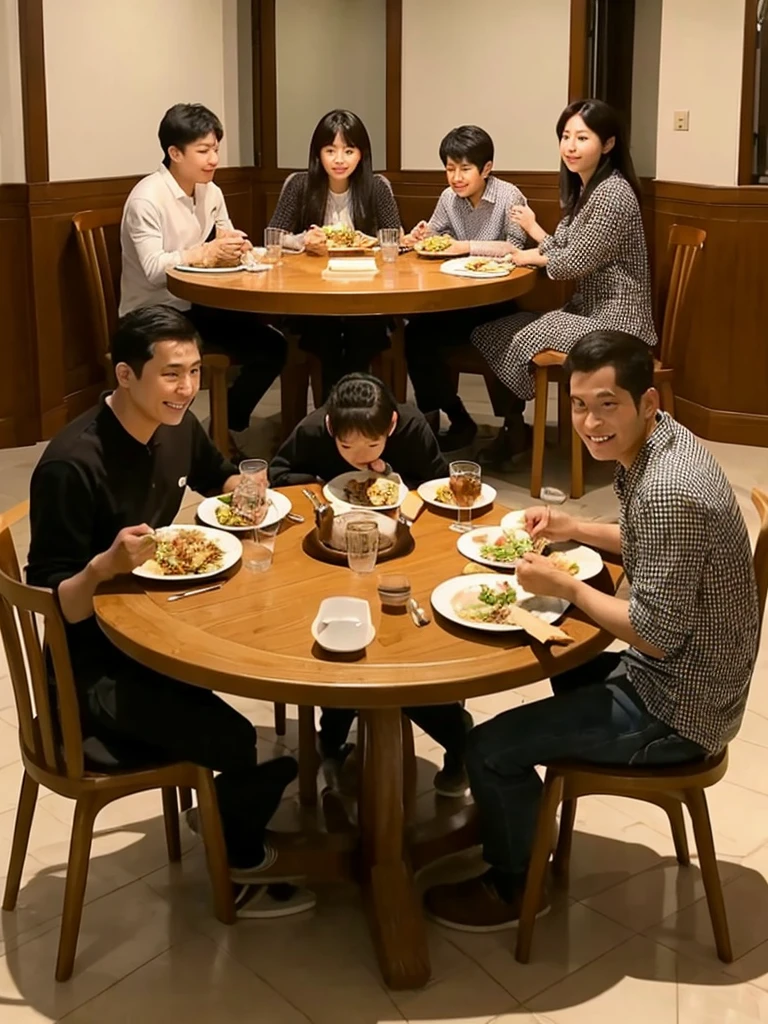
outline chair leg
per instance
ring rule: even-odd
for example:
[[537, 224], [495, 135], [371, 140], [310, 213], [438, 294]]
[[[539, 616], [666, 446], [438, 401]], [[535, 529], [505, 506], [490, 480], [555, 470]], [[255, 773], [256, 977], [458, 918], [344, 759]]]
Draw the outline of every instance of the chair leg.
[[583, 450], [582, 441], [574, 427], [571, 431], [571, 498], [576, 499], [583, 497], [584, 489]]
[[683, 866], [688, 866], [690, 862], [689, 849], [682, 804], [678, 800], [668, 797], [663, 797], [655, 802], [664, 810], [668, 817], [678, 863]]
[[700, 866], [712, 924], [718, 957], [722, 962], [729, 963], [733, 962], [733, 956], [725, 906], [714, 846], [706, 797], [703, 789], [685, 790], [685, 801], [692, 819]]
[[557, 844], [553, 859], [552, 869], [553, 875], [561, 885], [567, 884], [573, 833], [577, 807], [577, 799], [565, 799], [561, 804], [560, 824]]
[[76, 801], [69, 851], [58, 953], [55, 973], [56, 981], [66, 982], [72, 975], [80, 926], [89, 865], [94, 823], [101, 805], [90, 795]]
[[539, 809], [536, 830], [526, 882], [519, 922], [515, 959], [521, 963], [528, 963], [534, 926], [539, 907], [544, 886], [546, 870], [551, 850], [551, 839], [557, 811], [563, 792], [563, 778], [548, 769], [546, 776]]
[[229, 872], [229, 867], [225, 842], [214, 782], [212, 773], [206, 769], [200, 768], [197, 775], [197, 798], [200, 816], [200, 827], [205, 849], [209, 876], [213, 892], [214, 912], [217, 919], [226, 924], [233, 924], [236, 918]]
[[535, 367], [535, 400], [532, 461], [530, 493], [534, 497], [539, 498], [542, 489], [545, 436], [547, 417], [548, 386], [549, 378], [547, 367]]
[[192, 808], [193, 804], [192, 795], [192, 790], [188, 787], [179, 787], [178, 794], [179, 792], [179, 804], [181, 812], [183, 813]]
[[317, 754], [315, 746], [315, 707], [299, 706], [299, 798], [302, 806], [314, 806], [317, 802]]
[[177, 793], [175, 786], [164, 786], [162, 790], [162, 798], [166, 839], [169, 861], [174, 863], [181, 861], [181, 848], [179, 824]]
[[209, 392], [211, 427], [211, 437], [216, 447], [225, 457], [229, 456], [228, 404], [227, 395], [227, 370], [211, 367], [209, 379]]
[[286, 705], [283, 703], [276, 703], [274, 705], [275, 731], [277, 736], [285, 736], [287, 727], [286, 720]]
[[11, 853], [2, 908], [6, 911], [13, 911], [16, 905], [36, 804], [39, 786], [25, 771], [22, 780], [11, 849]]
[[571, 415], [570, 396], [567, 387], [563, 381], [558, 382], [558, 431], [557, 436], [559, 445], [563, 446], [569, 435], [569, 431], [571, 424]]

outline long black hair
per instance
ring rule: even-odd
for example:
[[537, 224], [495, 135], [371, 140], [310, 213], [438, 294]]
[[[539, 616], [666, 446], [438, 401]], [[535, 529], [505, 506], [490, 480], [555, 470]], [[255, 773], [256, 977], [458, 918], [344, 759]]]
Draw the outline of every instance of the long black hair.
[[580, 99], [569, 104], [559, 117], [556, 128], [557, 136], [560, 141], [567, 122], [574, 116], [579, 115], [590, 130], [597, 134], [603, 144], [607, 143], [612, 137], [615, 141], [613, 148], [603, 155], [596, 171], [585, 188], [578, 173], [571, 172], [561, 158], [559, 185], [561, 205], [566, 214], [574, 215], [584, 204], [594, 188], [608, 177], [614, 170], [618, 170], [628, 182], [641, 204], [640, 184], [633, 165], [624, 125], [620, 114], [608, 104], [598, 99]]
[[360, 118], [350, 111], [337, 109], [328, 113], [320, 120], [313, 133], [309, 147], [308, 174], [301, 213], [301, 224], [299, 230], [304, 230], [313, 224], [323, 225], [330, 181], [319, 157], [324, 146], [332, 145], [337, 135], [341, 136], [346, 145], [358, 148], [361, 154], [360, 161], [349, 179], [352, 219], [356, 229], [375, 236], [377, 230], [371, 148], [369, 134]]

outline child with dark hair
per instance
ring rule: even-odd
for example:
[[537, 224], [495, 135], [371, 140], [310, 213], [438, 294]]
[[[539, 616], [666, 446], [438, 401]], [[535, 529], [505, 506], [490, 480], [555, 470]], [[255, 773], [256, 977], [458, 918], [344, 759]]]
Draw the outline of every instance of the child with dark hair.
[[[479, 126], [465, 125], [451, 130], [440, 143], [440, 158], [445, 167], [448, 182], [429, 221], [421, 221], [404, 240], [412, 243], [433, 235], [448, 234], [456, 240], [445, 252], [446, 256], [485, 254], [489, 243], [508, 242], [522, 249], [527, 243], [527, 234], [521, 226], [510, 219], [510, 208], [526, 205], [526, 199], [516, 186], [493, 176], [494, 145], [491, 136]], [[461, 401], [447, 364], [449, 349], [468, 343], [473, 329], [492, 318], [513, 313], [517, 308], [513, 301], [488, 307], [481, 307], [411, 317], [406, 332], [406, 355], [417, 404], [437, 431], [440, 408], [449, 416], [451, 428], [439, 438], [441, 449], [451, 451], [464, 447], [474, 439], [478, 428]], [[495, 409], [503, 395], [501, 387], [498, 394], [491, 394]], [[499, 405], [498, 416], [505, 413]]]
[[[414, 487], [428, 479], [447, 475], [448, 469], [434, 436], [424, 418], [416, 409], [397, 402], [382, 382], [366, 374], [351, 374], [342, 378], [332, 390], [327, 403], [304, 419], [284, 443], [270, 464], [269, 473], [271, 485], [276, 486], [329, 480], [350, 468], [377, 473], [397, 472], [408, 486]], [[471, 726], [471, 718], [458, 703], [404, 709], [411, 719], [445, 749], [444, 766], [435, 776], [435, 788], [442, 796], [462, 796], [467, 786], [463, 757], [466, 732]], [[330, 769], [330, 775], [336, 775], [352, 748], [346, 741], [356, 713], [354, 709], [323, 708], [319, 739], [320, 754]]]

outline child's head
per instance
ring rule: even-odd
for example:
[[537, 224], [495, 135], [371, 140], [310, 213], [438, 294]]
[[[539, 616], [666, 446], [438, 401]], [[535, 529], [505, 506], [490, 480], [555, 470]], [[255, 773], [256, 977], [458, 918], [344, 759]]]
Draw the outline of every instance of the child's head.
[[354, 373], [342, 377], [331, 390], [326, 406], [326, 428], [334, 439], [339, 453], [354, 469], [365, 470], [372, 463], [381, 458], [388, 438], [395, 429], [398, 417], [395, 399], [387, 387], [378, 379], [368, 374]]
[[481, 128], [473, 125], [464, 125], [451, 130], [441, 142], [439, 152], [441, 160], [444, 164], [449, 185], [459, 195], [464, 198], [471, 198], [484, 190], [486, 180], [492, 170], [494, 155], [494, 144], [489, 134]]

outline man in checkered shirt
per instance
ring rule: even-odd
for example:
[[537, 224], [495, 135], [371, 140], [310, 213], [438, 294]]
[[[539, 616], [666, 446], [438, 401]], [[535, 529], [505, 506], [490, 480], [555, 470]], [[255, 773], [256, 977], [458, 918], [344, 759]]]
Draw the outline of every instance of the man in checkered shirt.
[[688, 430], [659, 410], [651, 349], [637, 337], [617, 331], [594, 331], [575, 344], [566, 363], [574, 426], [595, 459], [617, 461], [615, 489], [620, 502], [619, 525], [581, 521], [549, 507], [528, 509], [525, 524], [532, 537], [544, 536], [553, 541], [573, 540], [621, 555], [630, 587], [629, 601], [604, 593], [553, 567], [544, 556], [528, 553], [516, 568], [520, 584], [531, 593], [564, 598], [629, 647], [621, 653], [606, 652], [587, 664], [552, 679], [554, 697], [517, 707], [474, 729], [468, 736], [466, 764], [481, 826], [488, 872], [465, 883], [435, 887], [426, 894], [427, 910], [442, 923], [459, 929], [485, 931], [512, 926], [518, 919], [542, 787], [535, 765], [567, 757], [600, 764], [657, 765], [683, 762], [719, 752], [736, 735], [742, 718], [757, 651], [759, 624], [757, 588], [746, 527], [731, 487], [713, 457]]

